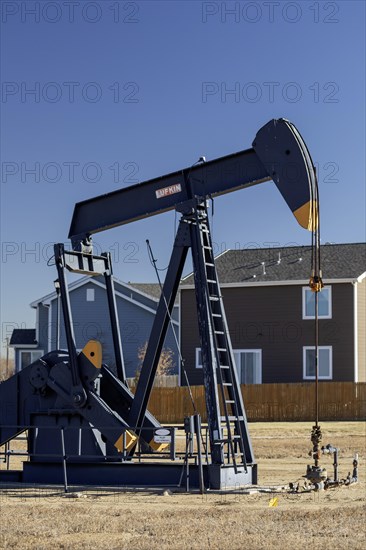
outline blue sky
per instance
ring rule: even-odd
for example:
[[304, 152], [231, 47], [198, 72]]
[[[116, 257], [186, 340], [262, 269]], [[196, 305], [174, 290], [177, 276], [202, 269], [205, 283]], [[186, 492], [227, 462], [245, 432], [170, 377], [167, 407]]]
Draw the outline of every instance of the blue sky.
[[[257, 130], [270, 119], [282, 116], [293, 121], [301, 132], [318, 167], [321, 202], [322, 242], [364, 242], [365, 238], [365, 2], [313, 2], [188, 2], [50, 1], [1, 1], [1, 318], [2, 342], [12, 327], [34, 327], [35, 317], [28, 303], [52, 291], [56, 268], [46, 266], [54, 242], [66, 242], [75, 202], [191, 165], [202, 155], [210, 159], [250, 147]], [[286, 245], [290, 243], [309, 244], [310, 234], [299, 228], [273, 183], [265, 184], [216, 199], [213, 226], [216, 252], [235, 247]], [[149, 238], [160, 268], [167, 265], [173, 241], [176, 221], [172, 212], [94, 236], [97, 248], [113, 251], [115, 275], [126, 281], [155, 281], [144, 241]]]

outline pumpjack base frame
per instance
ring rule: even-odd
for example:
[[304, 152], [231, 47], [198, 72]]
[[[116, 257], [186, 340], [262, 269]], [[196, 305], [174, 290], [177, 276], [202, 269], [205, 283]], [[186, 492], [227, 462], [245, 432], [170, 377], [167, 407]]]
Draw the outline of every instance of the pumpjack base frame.
[[[165, 464], [159, 463], [129, 463], [104, 462], [99, 464], [91, 463], [68, 463], [67, 468], [67, 482], [71, 485], [129, 487], [149, 488], [154, 487], [186, 487], [186, 469], [184, 464], [174, 463]], [[28, 462], [23, 464], [23, 470], [0, 470], [0, 483], [13, 483], [59, 485], [64, 484], [64, 475], [62, 463], [37, 462], [37, 463]], [[247, 473], [241, 467], [236, 474], [233, 466], [203, 465], [203, 476], [205, 488], [219, 490], [257, 484], [257, 464], [247, 465]], [[195, 490], [200, 488], [199, 477], [199, 466], [189, 464], [189, 490]]]

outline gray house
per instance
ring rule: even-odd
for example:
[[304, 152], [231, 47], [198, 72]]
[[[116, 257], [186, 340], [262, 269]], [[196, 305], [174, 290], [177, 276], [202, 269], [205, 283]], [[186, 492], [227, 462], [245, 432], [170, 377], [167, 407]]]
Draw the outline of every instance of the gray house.
[[[139, 365], [138, 353], [148, 340], [160, 295], [160, 287], [156, 284], [125, 283], [115, 279], [114, 282], [126, 373], [128, 377], [133, 377]], [[82, 349], [89, 339], [96, 339], [101, 342], [103, 350], [103, 361], [113, 369], [115, 365], [112, 337], [110, 329], [106, 290], [103, 277], [83, 277], [69, 284], [70, 301], [77, 349]], [[15, 367], [17, 372], [46, 353], [56, 348], [57, 336], [58, 299], [55, 291], [31, 303], [31, 307], [36, 310], [36, 329], [14, 329], [9, 345], [15, 350]], [[178, 324], [179, 312], [176, 304], [172, 316], [173, 323], [168, 330], [164, 348], [173, 351], [174, 374], [178, 373], [178, 357], [176, 341], [173, 332], [172, 325], [178, 339], [179, 337]], [[60, 349], [66, 349], [66, 342], [61, 314], [60, 325]]]
[[[314, 295], [308, 287], [311, 270], [311, 248], [304, 246], [281, 248], [228, 250], [215, 259], [237, 367], [241, 383], [301, 382], [314, 379], [315, 370], [314, 355]], [[323, 380], [346, 381], [366, 381], [366, 243], [354, 244], [329, 244], [321, 247], [324, 288], [319, 295], [319, 378]], [[202, 384], [201, 356], [193, 282], [193, 276], [189, 275], [182, 282], [180, 293], [180, 327], [182, 354], [185, 359], [185, 367], [190, 384]], [[181, 384], [186, 383], [181, 376]]]

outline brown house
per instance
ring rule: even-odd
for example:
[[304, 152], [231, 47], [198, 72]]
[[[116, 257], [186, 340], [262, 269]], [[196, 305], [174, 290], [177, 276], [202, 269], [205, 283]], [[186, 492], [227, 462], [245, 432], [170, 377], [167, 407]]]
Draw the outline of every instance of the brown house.
[[[306, 246], [280, 248], [229, 250], [215, 258], [234, 353], [241, 383], [299, 382], [314, 379], [314, 330], [314, 293], [307, 287], [311, 271], [311, 248]], [[325, 286], [319, 296], [319, 379], [324, 380], [366, 382], [366, 243], [350, 244], [328, 244], [321, 246], [323, 279]], [[194, 385], [203, 383], [193, 277], [189, 275], [183, 279], [180, 289], [180, 327], [181, 349], [189, 382]], [[185, 378], [181, 372], [181, 383], [185, 384]]]

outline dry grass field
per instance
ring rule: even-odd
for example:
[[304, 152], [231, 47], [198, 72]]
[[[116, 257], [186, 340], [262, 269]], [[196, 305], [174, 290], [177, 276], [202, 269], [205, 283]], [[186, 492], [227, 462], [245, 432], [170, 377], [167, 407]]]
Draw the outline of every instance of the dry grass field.
[[[291, 494], [264, 493], [249, 495], [239, 491], [222, 494], [211, 492], [204, 495], [173, 492], [167, 494], [162, 491], [129, 491], [95, 490], [79, 491], [78, 498], [65, 497], [61, 489], [0, 489], [0, 549], [126, 549], [229, 549], [279, 549], [284, 550], [296, 548], [323, 549], [364, 549], [366, 545], [365, 486], [365, 469], [366, 455], [365, 424], [353, 422], [323, 423], [323, 444], [330, 443], [341, 448], [339, 474], [344, 478], [351, 468], [353, 452], [358, 451], [360, 460], [359, 483], [350, 487], [334, 489], [317, 493]], [[259, 484], [271, 486], [295, 481], [304, 474], [308, 460], [310, 423], [250, 423], [250, 430], [259, 467]], [[322, 464], [331, 472], [332, 458], [324, 457]], [[278, 496], [278, 506], [269, 506], [270, 498]]]

